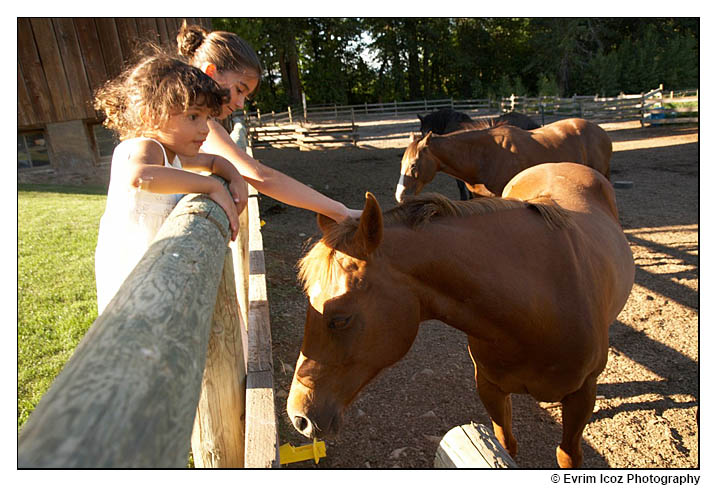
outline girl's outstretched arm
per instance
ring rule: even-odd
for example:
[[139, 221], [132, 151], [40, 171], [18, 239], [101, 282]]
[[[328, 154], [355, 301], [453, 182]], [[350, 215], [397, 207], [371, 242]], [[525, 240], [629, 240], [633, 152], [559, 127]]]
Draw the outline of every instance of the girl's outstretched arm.
[[289, 205], [313, 211], [327, 216], [338, 222], [348, 218], [358, 218], [361, 214], [361, 210], [348, 209], [343, 203], [336, 201], [318, 192], [296, 180], [257, 161], [249, 156], [237, 146], [223, 127], [214, 120], [209, 121], [210, 131], [202, 148], [203, 152], [217, 154], [233, 163], [245, 180], [262, 193]]

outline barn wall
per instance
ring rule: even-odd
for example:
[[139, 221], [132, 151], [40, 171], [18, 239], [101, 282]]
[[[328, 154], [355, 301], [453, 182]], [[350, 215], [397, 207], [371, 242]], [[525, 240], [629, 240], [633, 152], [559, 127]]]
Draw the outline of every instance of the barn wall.
[[[132, 57], [141, 42], [151, 41], [164, 47], [173, 47], [183, 18], [25, 18], [18, 18], [17, 95], [17, 124], [19, 133], [30, 130], [41, 130], [46, 137], [51, 168], [18, 170], [18, 181], [34, 181], [46, 174], [55, 178], [59, 172], [86, 172], [88, 167], [98, 167], [99, 159], [89, 125], [100, 121], [92, 105], [94, 91], [109, 79], [117, 75]], [[187, 18], [188, 23], [201, 25], [211, 31], [211, 18]], [[95, 182], [104, 183], [108, 177], [101, 170]]]

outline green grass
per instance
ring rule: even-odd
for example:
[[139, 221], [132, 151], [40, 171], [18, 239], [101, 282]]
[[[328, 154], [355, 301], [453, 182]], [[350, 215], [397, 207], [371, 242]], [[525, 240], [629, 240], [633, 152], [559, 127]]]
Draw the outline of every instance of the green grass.
[[106, 189], [43, 185], [18, 185], [18, 322], [17, 329], [18, 351], [18, 396], [17, 415], [18, 429], [22, 426], [97, 316], [94, 270], [94, 257], [99, 221], [105, 206]]

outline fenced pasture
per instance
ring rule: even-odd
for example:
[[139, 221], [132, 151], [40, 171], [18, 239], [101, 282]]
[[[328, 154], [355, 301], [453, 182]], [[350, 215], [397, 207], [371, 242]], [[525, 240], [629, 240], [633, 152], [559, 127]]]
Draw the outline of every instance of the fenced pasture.
[[[632, 249], [637, 269], [635, 286], [626, 307], [610, 329], [610, 348], [607, 368], [600, 377], [595, 411], [584, 434], [585, 468], [698, 468], [698, 227], [698, 126], [690, 124], [642, 127], [639, 121], [601, 123], [613, 141], [612, 180], [632, 181], [632, 188], [616, 189], [621, 222]], [[432, 468], [439, 440], [453, 427], [471, 422], [492, 425], [474, 390], [473, 366], [467, 352], [465, 335], [439, 322], [424, 322], [408, 355], [369, 384], [346, 413], [343, 430], [337, 439], [327, 440], [327, 455], [316, 468]], [[357, 148], [326, 149], [304, 152], [293, 149], [265, 148], [254, 153], [264, 162], [355, 208], [363, 206], [365, 190], [373, 192], [384, 209], [393, 207], [401, 157], [410, 132], [418, 130], [419, 122], [413, 113], [403, 117], [358, 121], [360, 137]], [[278, 424], [281, 441], [295, 445], [307, 442], [290, 424], [284, 410], [294, 367], [301, 346], [307, 301], [296, 279], [296, 263], [319, 233], [314, 214], [262, 197], [260, 203], [267, 268], [268, 291], [271, 313]], [[513, 394], [514, 428], [520, 446], [516, 462], [520, 468], [556, 468], [554, 450], [561, 437], [560, 406], [536, 402], [527, 396]], [[459, 198], [454, 179], [440, 173], [424, 191], [436, 191]], [[314, 462], [304, 462], [295, 467], [311, 468]]]

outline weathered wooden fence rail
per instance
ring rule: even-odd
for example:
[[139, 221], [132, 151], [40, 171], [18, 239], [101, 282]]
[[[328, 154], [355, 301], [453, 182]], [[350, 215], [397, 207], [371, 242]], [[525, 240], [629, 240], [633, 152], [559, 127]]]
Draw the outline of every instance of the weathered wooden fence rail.
[[274, 404], [271, 338], [256, 190], [250, 189], [249, 205], [240, 218], [240, 238], [228, 246], [229, 224], [223, 209], [203, 195], [188, 195], [175, 207], [146, 253], [101, 316], [97, 318], [22, 429], [18, 439], [18, 468], [139, 468], [186, 467], [191, 444], [196, 467], [278, 467], [278, 442]]
[[661, 99], [671, 98], [682, 99], [681, 102], [698, 100], [698, 90], [685, 90], [678, 92], [665, 92], [662, 87], [644, 94], [636, 94], [620, 95], [616, 97], [582, 96], [577, 95], [566, 98], [552, 96], [532, 97], [512, 95], [508, 97], [493, 99], [455, 99], [451, 98], [400, 102], [370, 103], [347, 105], [326, 104], [289, 107], [286, 112], [264, 114], [258, 111], [246, 113], [245, 118], [251, 126], [283, 125], [334, 120], [349, 120], [355, 118], [382, 116], [404, 116], [408, 114], [425, 113], [444, 108], [451, 108], [458, 111], [471, 112], [472, 115], [496, 115], [514, 110], [528, 114], [561, 117], [576, 117], [613, 120], [640, 119], [646, 116], [646, 104], [655, 103], [657, 94]]

